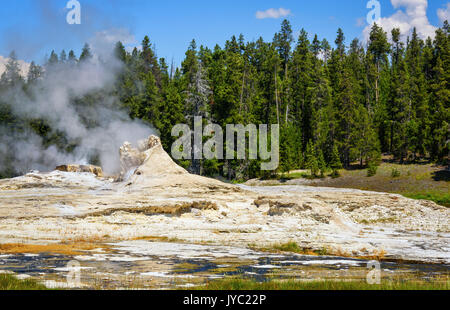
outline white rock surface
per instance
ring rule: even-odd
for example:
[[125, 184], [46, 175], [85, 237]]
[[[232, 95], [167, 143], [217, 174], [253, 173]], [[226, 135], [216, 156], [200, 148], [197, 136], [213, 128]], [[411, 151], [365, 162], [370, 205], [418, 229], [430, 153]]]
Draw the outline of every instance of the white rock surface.
[[[126, 181], [118, 183], [86, 173], [70, 173], [60, 172], [42, 173], [34, 172], [18, 178], [0, 181], [0, 244], [11, 243], [27, 243], [44, 244], [83, 239], [99, 242], [124, 241], [145, 237], [158, 237], [175, 238], [191, 244], [205, 243], [224, 246], [223, 254], [238, 251], [238, 255], [248, 255], [233, 248], [245, 249], [248, 245], [265, 246], [293, 241], [306, 248], [321, 249], [358, 256], [385, 252], [387, 256], [405, 259], [435, 262], [450, 262], [450, 210], [430, 202], [411, 200], [398, 195], [351, 190], [300, 186], [251, 187], [226, 184], [216, 180], [189, 174], [186, 170], [176, 165], [164, 151], [158, 138], [151, 138], [133, 151], [144, 159], [141, 165], [132, 171]], [[218, 208], [205, 210], [194, 206], [182, 214], [149, 214], [144, 211], [150, 207], [173, 208], [177, 205], [202, 202], [214, 203]], [[130, 251], [137, 250], [158, 255], [166, 255], [169, 248], [178, 255], [191, 254], [193, 248], [169, 245], [165, 248], [154, 248], [140, 249], [138, 241], [134, 243], [127, 243]]]

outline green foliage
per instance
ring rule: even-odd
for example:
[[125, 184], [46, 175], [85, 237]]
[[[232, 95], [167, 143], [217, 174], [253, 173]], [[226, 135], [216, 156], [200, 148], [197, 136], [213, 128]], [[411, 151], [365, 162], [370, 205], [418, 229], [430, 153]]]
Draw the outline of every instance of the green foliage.
[[320, 149], [317, 152], [317, 159], [318, 167], [320, 172], [320, 176], [323, 178], [324, 177], [327, 170], [327, 166], [322, 152]]
[[214, 160], [204, 160], [203, 163], [203, 170], [204, 174], [211, 176], [215, 176], [220, 175], [220, 173], [221, 163], [216, 159], [212, 159]]
[[334, 177], [338, 177], [339, 175], [339, 169], [342, 169], [342, 164], [340, 159], [338, 150], [336, 144], [333, 148], [333, 150], [330, 165], [333, 171], [332, 176]]
[[313, 178], [318, 176], [319, 168], [319, 164], [317, 154], [314, 146], [312, 142], [313, 141], [310, 141], [307, 146], [306, 155], [306, 168], [310, 170], [311, 176]]
[[[80, 57], [79, 61], [81, 62], [86, 61], [92, 58], [93, 56], [91, 52], [90, 46], [86, 43], [83, 48]], [[50, 63], [53, 64], [58, 62], [58, 59], [56, 55], [57, 54], [53, 55], [53, 51], [52, 54], [50, 57]]]
[[404, 196], [412, 199], [423, 200], [427, 200], [432, 201], [438, 204], [443, 206], [450, 207], [450, 194], [448, 193], [436, 192], [430, 191], [428, 192], [415, 192], [407, 193], [403, 194]]
[[396, 168], [393, 168], [391, 171], [391, 177], [393, 178], [397, 178], [401, 176], [401, 172]]
[[25, 290], [47, 290], [47, 288], [43, 285], [34, 280], [30, 279], [21, 280], [16, 277], [12, 275], [6, 274], [0, 274], [0, 291], [3, 290], [14, 290], [18, 291]]
[[263, 290], [348, 290], [421, 290], [448, 290], [450, 285], [448, 281], [439, 282], [437, 281], [403, 281], [385, 280], [380, 284], [371, 285], [364, 281], [355, 280], [353, 281], [330, 281], [326, 280], [322, 281], [300, 281], [297, 279], [278, 281], [274, 281], [259, 282], [254, 280], [237, 278], [228, 278], [209, 282], [204, 286], [195, 287], [194, 289], [201, 290], [223, 290], [227, 291], [234, 290], [241, 290], [245, 291], [252, 290], [258, 291]]
[[302, 252], [302, 248], [300, 248], [296, 242], [288, 242], [288, 243], [277, 245], [276, 244], [273, 248], [280, 251], [289, 252], [300, 253]]
[[368, 177], [372, 177], [376, 175], [377, 173], [378, 167], [375, 163], [371, 162], [368, 164], [367, 175]]
[[[289, 21], [285, 20], [271, 42], [266, 42], [261, 38], [248, 43], [243, 36], [233, 36], [222, 46], [216, 45], [213, 49], [191, 42], [180, 68], [167, 64], [165, 59], [157, 57], [155, 49], [148, 36], [144, 37], [141, 48], [128, 52], [120, 41], [115, 45], [114, 53], [123, 66], [123, 71], [118, 74], [113, 89], [100, 90], [83, 98], [70, 99], [87, 126], [95, 126], [88, 112], [106, 92], [118, 98], [117, 109], [125, 109], [131, 118], [140, 119], [154, 126], [160, 133], [164, 149], [169, 152], [175, 139], [170, 133], [174, 125], [182, 123], [192, 126], [194, 116], [203, 116], [204, 124], [217, 123], [224, 128], [228, 124], [280, 124], [280, 165], [278, 171], [263, 171], [259, 170], [260, 160], [208, 160], [183, 161], [179, 163], [194, 173], [244, 179], [259, 177], [267, 178], [305, 167], [311, 171], [312, 177], [325, 176], [328, 166], [332, 171], [332, 176], [337, 177], [341, 168], [348, 168], [356, 162], [368, 168], [368, 175], [375, 175], [382, 153], [392, 154], [401, 163], [429, 158], [437, 162], [445, 162], [449, 153], [450, 81], [450, 46], [448, 23], [436, 31], [435, 39], [422, 41], [415, 30], [407, 44], [400, 41], [402, 33], [396, 28], [388, 35], [379, 25], [373, 24], [367, 48], [356, 38], [347, 45], [344, 32], [339, 28], [333, 48], [326, 39], [320, 40], [318, 35], [310, 35], [302, 28], [295, 39]], [[69, 153], [78, 141], [69, 141], [65, 135], [54, 130], [45, 119], [34, 119], [24, 115], [16, 115], [11, 102], [3, 102], [4, 94], [17, 87], [29, 88], [38, 81], [46, 78], [45, 72], [60, 63], [76, 66], [94, 57], [90, 48], [86, 43], [78, 60], [73, 51], [57, 53], [52, 51], [44, 69], [35, 63], [31, 64], [27, 80], [20, 76], [19, 64], [15, 53], [11, 53], [5, 70], [0, 79], [0, 127], [12, 133], [31, 131], [41, 136], [46, 147], [54, 146]], [[1, 151], [0, 177], [11, 176], [17, 173], [8, 163], [12, 155]]]

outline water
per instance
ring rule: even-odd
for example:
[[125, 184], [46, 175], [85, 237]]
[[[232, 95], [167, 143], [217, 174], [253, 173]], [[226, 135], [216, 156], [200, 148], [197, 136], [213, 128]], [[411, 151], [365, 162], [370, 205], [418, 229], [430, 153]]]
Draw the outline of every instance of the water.
[[[364, 280], [368, 272], [367, 261], [358, 259], [326, 256], [311, 256], [292, 254], [273, 254], [259, 252], [247, 249], [208, 245], [198, 245], [143, 241], [130, 241], [112, 244], [107, 251], [87, 252], [83, 255], [72, 256], [68, 255], [46, 254], [26, 255], [28, 254], [0, 255], [0, 270], [12, 272], [22, 276], [29, 276], [62, 288], [67, 285], [66, 278], [69, 271], [66, 267], [68, 263], [75, 260], [80, 263], [81, 288], [98, 289], [138, 288], [149, 289], [171, 289], [201, 285], [216, 279], [235, 277], [264, 281], [289, 279], [302, 280], [334, 279], [345, 280]], [[450, 264], [422, 264], [381, 262], [381, 280], [393, 279], [414, 280], [447, 279], [450, 274]]]

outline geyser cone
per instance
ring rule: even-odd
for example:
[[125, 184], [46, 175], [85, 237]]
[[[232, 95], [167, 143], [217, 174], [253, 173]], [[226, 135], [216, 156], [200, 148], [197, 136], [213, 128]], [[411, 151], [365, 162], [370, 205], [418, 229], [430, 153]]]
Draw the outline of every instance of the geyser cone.
[[[142, 188], [160, 186], [170, 186], [185, 187], [191, 189], [207, 188], [216, 187], [227, 188], [232, 186], [217, 180], [191, 174], [183, 168], [176, 164], [163, 148], [160, 139], [155, 136], [150, 136], [149, 138], [139, 143], [138, 149], [132, 148], [129, 143], [125, 143], [120, 150], [123, 180], [128, 188]], [[239, 191], [237, 187], [233, 187], [235, 191]]]

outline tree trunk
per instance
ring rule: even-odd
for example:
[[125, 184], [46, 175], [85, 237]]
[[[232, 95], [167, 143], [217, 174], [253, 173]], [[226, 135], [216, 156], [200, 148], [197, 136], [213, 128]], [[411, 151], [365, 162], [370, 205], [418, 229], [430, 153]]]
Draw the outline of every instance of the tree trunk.
[[378, 108], [379, 100], [379, 85], [380, 73], [379, 62], [377, 62], [377, 69], [376, 86], [376, 105]]
[[279, 107], [278, 96], [277, 79], [277, 71], [275, 66], [275, 94], [276, 106], [277, 120], [277, 124], [281, 123], [280, 122], [279, 113]]
[[391, 126], [390, 142], [390, 151], [389, 149], [390, 154], [393, 154], [393, 142], [394, 138], [393, 140], [394, 132], [394, 124], [392, 121]]
[[243, 98], [244, 91], [245, 77], [245, 72], [244, 70], [243, 76], [241, 89], [240, 100], [240, 104], [239, 113], [241, 116], [242, 112]]
[[[289, 90], [289, 86], [287, 86], [286, 96], [285, 101], [286, 99], [286, 112], [285, 121], [286, 125], [288, 123], [289, 109], [289, 102], [288, 98]], [[286, 60], [285, 69], [285, 81], [287, 84], [288, 80], [288, 64]]]
[[289, 107], [289, 103], [287, 103], [286, 111], [285, 122], [287, 125], [288, 121]]

